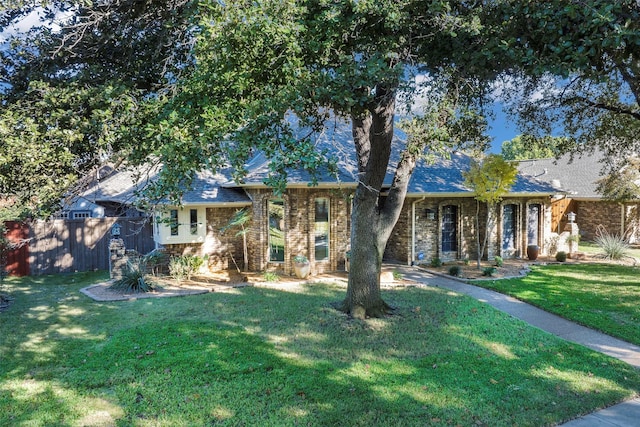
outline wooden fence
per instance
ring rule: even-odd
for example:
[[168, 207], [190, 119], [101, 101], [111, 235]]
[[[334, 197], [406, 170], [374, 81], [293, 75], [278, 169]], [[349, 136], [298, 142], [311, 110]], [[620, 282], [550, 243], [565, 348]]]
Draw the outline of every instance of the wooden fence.
[[126, 249], [132, 249], [144, 254], [150, 252], [154, 247], [152, 226], [150, 218], [134, 217], [63, 219], [47, 221], [34, 221], [28, 224], [29, 229], [28, 246], [28, 258], [19, 261], [28, 265], [28, 274], [37, 275], [100, 270], [105, 270], [109, 268], [109, 242], [111, 238], [111, 227], [117, 222], [121, 227], [121, 233], [119, 237], [124, 240]]

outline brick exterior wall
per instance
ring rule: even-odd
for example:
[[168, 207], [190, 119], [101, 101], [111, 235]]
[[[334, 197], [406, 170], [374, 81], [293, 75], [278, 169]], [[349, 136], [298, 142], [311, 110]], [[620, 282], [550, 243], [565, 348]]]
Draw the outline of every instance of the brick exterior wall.
[[211, 271], [230, 269], [235, 269], [237, 264], [238, 268], [243, 269], [243, 256], [242, 237], [235, 235], [238, 230], [234, 229], [229, 230], [225, 233], [220, 232], [222, 228], [227, 225], [229, 221], [239, 208], [206, 208], [206, 228], [207, 232], [205, 241], [203, 243], [181, 244], [171, 244], [165, 245], [165, 252], [170, 256], [174, 256], [193, 255], [203, 257], [208, 255], [208, 267]]
[[[292, 258], [297, 255], [305, 255], [310, 261], [312, 275], [345, 269], [345, 253], [350, 247], [351, 192], [346, 191], [316, 188], [296, 188], [287, 190], [279, 199], [284, 200], [284, 262], [269, 262], [268, 200], [277, 198], [269, 189], [247, 189], [253, 202], [247, 237], [249, 271], [273, 271], [283, 275], [293, 275]], [[430, 263], [435, 257], [447, 262], [456, 259], [476, 260], [476, 201], [470, 197], [460, 198], [411, 198], [406, 200], [395, 228], [388, 242], [384, 256], [385, 260], [406, 263]], [[240, 269], [243, 265], [242, 237], [235, 237], [236, 230], [230, 230], [224, 234], [220, 232], [238, 208], [211, 208], [206, 209], [207, 235], [204, 243], [167, 245], [166, 250], [169, 255], [209, 255], [208, 267], [212, 270], [235, 268], [234, 259]], [[515, 204], [517, 208], [517, 252], [502, 254], [502, 218], [499, 214], [483, 259], [492, 259], [497, 255], [508, 257], [525, 255], [527, 242], [527, 203], [538, 203], [545, 207], [543, 221], [540, 232], [541, 242], [548, 238], [544, 231], [550, 227], [550, 212], [548, 200], [506, 199], [502, 204]], [[316, 261], [314, 256], [315, 240], [314, 232], [315, 218], [314, 202], [318, 198], [329, 199], [329, 256], [327, 260]], [[443, 208], [449, 204], [457, 207], [458, 248], [456, 252], [442, 253], [441, 248], [441, 224]], [[480, 226], [483, 231], [487, 213], [485, 205], [481, 203], [480, 216]], [[412, 214], [415, 210], [416, 217], [415, 228], [413, 228]], [[412, 242], [415, 235], [415, 251], [412, 251]], [[434, 218], [429, 218], [428, 212], [434, 212]], [[542, 243], [541, 254], [547, 245]], [[497, 209], [498, 213], [502, 212], [501, 204]]]
[[593, 241], [596, 236], [597, 228], [602, 225], [610, 234], [623, 235], [629, 239], [630, 243], [637, 243], [640, 239], [640, 212], [639, 204], [630, 203], [622, 204], [614, 202], [602, 201], [575, 201], [576, 211], [576, 222], [579, 228], [581, 237], [588, 241]]
[[[253, 189], [248, 192], [253, 201], [253, 214], [249, 239], [249, 269], [256, 271], [275, 271], [281, 274], [293, 274], [292, 260], [295, 255], [305, 255], [311, 263], [311, 275], [344, 269], [345, 259], [345, 252], [349, 249], [350, 231], [350, 193], [345, 191], [314, 188], [301, 188], [299, 189], [288, 189], [280, 199], [284, 200], [284, 215], [285, 247], [284, 262], [269, 262], [268, 219], [268, 201], [275, 198], [271, 190], [265, 189]], [[329, 202], [329, 221], [330, 225], [329, 242], [329, 260], [316, 261], [314, 252], [315, 242], [314, 230], [315, 216], [314, 202], [316, 198], [327, 198]]]
[[[470, 198], [453, 198], [449, 199], [437, 198], [416, 199], [406, 199], [400, 218], [392, 235], [389, 240], [385, 253], [385, 259], [399, 261], [409, 264], [414, 263], [430, 263], [432, 259], [438, 258], [445, 262], [455, 259], [475, 259], [476, 255], [475, 220], [476, 205], [474, 200]], [[454, 252], [441, 252], [441, 221], [443, 207], [448, 205], [456, 206], [458, 215], [457, 229], [458, 233], [458, 250]], [[415, 209], [416, 216], [415, 229], [412, 229], [412, 213]], [[412, 238], [415, 232], [415, 253], [411, 254]], [[481, 210], [481, 221], [484, 225], [486, 212]], [[434, 218], [430, 220], [428, 211], [434, 213]]]
[[[385, 253], [385, 259], [408, 263], [428, 264], [435, 258], [445, 261], [466, 259], [475, 260], [477, 256], [476, 219], [476, 201], [472, 198], [414, 198], [406, 200], [394, 232], [390, 238]], [[543, 214], [538, 232], [543, 252], [547, 246], [543, 243], [549, 232], [545, 232], [551, 219], [549, 202], [541, 199], [509, 198], [496, 207], [494, 226], [490, 232], [490, 238], [482, 259], [492, 259], [498, 255], [505, 257], [521, 257], [526, 255], [527, 237], [527, 208], [530, 203], [540, 204], [543, 208]], [[454, 252], [442, 252], [441, 248], [443, 207], [453, 204], [457, 209], [458, 250]], [[503, 227], [502, 208], [506, 204], [516, 205], [516, 251], [508, 254], [502, 250]], [[486, 205], [480, 204], [479, 220], [482, 239], [483, 238], [487, 212]], [[411, 217], [414, 210], [416, 218], [415, 227], [412, 231]], [[415, 254], [411, 252], [412, 238], [415, 232]], [[436, 214], [433, 219], [428, 218], [431, 212]]]

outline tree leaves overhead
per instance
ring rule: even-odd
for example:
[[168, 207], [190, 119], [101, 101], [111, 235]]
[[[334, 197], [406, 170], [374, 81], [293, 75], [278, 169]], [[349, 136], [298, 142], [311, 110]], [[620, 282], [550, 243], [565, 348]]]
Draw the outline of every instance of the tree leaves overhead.
[[575, 138], [578, 143], [571, 148], [578, 151], [590, 151], [597, 147], [610, 157], [625, 157], [640, 149], [640, 55], [640, 4], [635, 0], [612, 1], [600, 0], [545, 1], [534, 0], [521, 1], [512, 0], [501, 6], [506, 32], [501, 41], [503, 47], [525, 72], [530, 84], [519, 83], [519, 90], [512, 97], [519, 111], [524, 132], [540, 134], [540, 130], [550, 133], [554, 126], [561, 126], [566, 134]]
[[[134, 146], [146, 136], [146, 124], [166, 94], [171, 92], [181, 75], [189, 70], [192, 63], [192, 45], [195, 36], [192, 21], [192, 3], [186, 0], [158, 1], [121, 0], [71, 3], [53, 0], [46, 2], [14, 2], [0, 14], [0, 27], [6, 40], [0, 52], [0, 81], [2, 85], [0, 111], [4, 140], [0, 148], [0, 195], [11, 198], [32, 214], [45, 215], [54, 210], [61, 197], [73, 184], [99, 164], [126, 155], [133, 160], [147, 158], [148, 153], [124, 148]], [[20, 156], [22, 152], [32, 152], [32, 156]], [[21, 33], [17, 28], [28, 28]], [[145, 140], [144, 147], [151, 145]]]

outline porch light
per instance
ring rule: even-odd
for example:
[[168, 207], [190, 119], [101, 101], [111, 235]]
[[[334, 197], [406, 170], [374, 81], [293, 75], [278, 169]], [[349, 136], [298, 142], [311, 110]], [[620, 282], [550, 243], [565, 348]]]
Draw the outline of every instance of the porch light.
[[114, 224], [111, 228], [111, 236], [114, 237], [119, 237], [121, 233], [121, 227], [118, 223], [114, 223]]
[[434, 210], [430, 209], [426, 209], [425, 213], [427, 220], [435, 220], [436, 214], [436, 213]]
[[569, 212], [567, 215], [567, 216], [569, 223], [573, 223], [574, 222], [576, 218], [576, 214], [573, 212]]

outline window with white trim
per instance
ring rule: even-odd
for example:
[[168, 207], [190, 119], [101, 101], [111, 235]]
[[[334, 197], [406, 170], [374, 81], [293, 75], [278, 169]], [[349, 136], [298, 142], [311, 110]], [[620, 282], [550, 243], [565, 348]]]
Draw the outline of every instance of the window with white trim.
[[314, 255], [316, 261], [321, 261], [329, 259], [329, 251], [330, 235], [329, 208], [330, 204], [328, 198], [316, 198], [314, 204], [315, 217], [314, 226], [314, 244], [315, 242]]
[[284, 232], [285, 227], [284, 222], [284, 201], [280, 199], [270, 199], [268, 202], [268, 233], [269, 255], [269, 261], [274, 262], [284, 262], [285, 237]]

